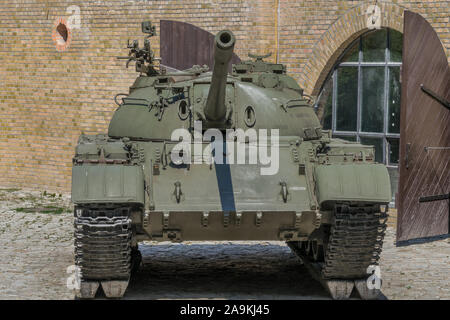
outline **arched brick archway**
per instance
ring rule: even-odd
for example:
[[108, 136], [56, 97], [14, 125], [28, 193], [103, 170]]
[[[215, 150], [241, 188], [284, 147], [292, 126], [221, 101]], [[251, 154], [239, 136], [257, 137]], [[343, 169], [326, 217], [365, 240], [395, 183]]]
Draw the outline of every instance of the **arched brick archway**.
[[[368, 30], [367, 25], [367, 20], [369, 16], [366, 12], [369, 7], [375, 3], [372, 1], [367, 1], [349, 10], [332, 24], [329, 28], [315, 45], [311, 55], [306, 63], [300, 76], [300, 86], [304, 88], [306, 93], [314, 95], [318, 95], [322, 85], [327, 76], [342, 53], [356, 38]], [[406, 9], [394, 3], [377, 1], [377, 5], [381, 11], [381, 27], [387, 27], [398, 31], [403, 32], [403, 14]]]

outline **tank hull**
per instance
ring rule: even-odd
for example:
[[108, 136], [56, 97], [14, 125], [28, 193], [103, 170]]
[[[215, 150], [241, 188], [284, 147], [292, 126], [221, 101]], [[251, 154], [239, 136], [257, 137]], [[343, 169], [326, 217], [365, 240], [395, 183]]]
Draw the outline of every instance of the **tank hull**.
[[[172, 142], [127, 142], [137, 154], [132, 155], [124, 148], [118, 151], [114, 149], [123, 144], [122, 140], [104, 141], [102, 136], [93, 136], [79, 145], [72, 176], [72, 201], [78, 206], [88, 206], [94, 204], [118, 204], [132, 207], [130, 218], [136, 230], [137, 239], [150, 239], [158, 241], [249, 240], [304, 240], [323, 224], [331, 224], [333, 216], [333, 204], [337, 201], [350, 201], [354, 203], [376, 203], [385, 204], [389, 202], [390, 192], [385, 186], [390, 181], [385, 166], [354, 158], [344, 161], [338, 155], [358, 151], [370, 152], [370, 148], [359, 145], [333, 142], [327, 159], [310, 161], [307, 156], [316, 147], [314, 142], [302, 141], [297, 137], [287, 137], [278, 142], [278, 164], [275, 174], [262, 175], [261, 170], [268, 165], [249, 164], [249, 143], [243, 143], [246, 156], [244, 163], [206, 163], [202, 160], [198, 163], [175, 165], [170, 158], [170, 153], [176, 144]], [[109, 155], [102, 160], [100, 155], [90, 158], [90, 152], [102, 148]], [[192, 143], [191, 151], [201, 147], [204, 154], [208, 143], [200, 143], [200, 147]], [[333, 151], [335, 159], [329, 160]]]
[[[190, 150], [201, 149], [201, 162], [191, 153], [191, 164], [176, 164], [170, 156], [177, 144], [171, 141], [136, 141], [98, 136], [81, 136], [76, 152], [72, 174], [72, 200], [75, 204], [76, 246], [77, 263], [85, 274], [85, 282], [103, 281], [111, 297], [120, 295], [131, 274], [139, 242], [144, 240], [177, 242], [218, 240], [237, 241], [260, 241], [273, 240], [286, 241], [303, 260], [327, 265], [326, 258], [332, 266], [322, 275], [323, 279], [363, 279], [368, 266], [378, 261], [384, 227], [385, 210], [390, 199], [389, 176], [384, 165], [373, 163], [373, 147], [327, 138], [321, 140], [305, 141], [299, 137], [281, 137], [276, 143], [278, 151], [277, 164], [273, 174], [263, 175], [261, 170], [269, 165], [250, 164], [250, 142], [233, 144], [233, 148], [247, 151], [243, 163], [216, 163], [204, 155], [212, 150], [209, 142], [192, 143]], [[368, 257], [353, 265], [334, 261], [335, 255], [326, 256], [325, 248], [331, 248], [328, 241], [348, 243], [370, 229], [367, 238], [356, 244], [350, 252], [358, 252], [357, 257]], [[364, 217], [356, 225], [364, 229], [355, 231], [355, 227], [342, 231], [337, 230], [335, 235], [356, 233], [351, 239], [332, 238], [338, 215], [336, 211], [337, 207], [344, 211], [341, 226], [347, 223], [351, 226], [354, 217]], [[313, 245], [324, 251], [314, 257], [307, 249]], [[111, 244], [110, 250], [105, 251], [103, 234]], [[352, 215], [345, 215], [346, 208], [353, 208]], [[324, 143], [328, 147], [321, 154]], [[357, 270], [351, 274], [345, 273], [349, 270]], [[223, 153], [231, 154], [229, 149]], [[357, 258], [350, 255], [352, 261]]]

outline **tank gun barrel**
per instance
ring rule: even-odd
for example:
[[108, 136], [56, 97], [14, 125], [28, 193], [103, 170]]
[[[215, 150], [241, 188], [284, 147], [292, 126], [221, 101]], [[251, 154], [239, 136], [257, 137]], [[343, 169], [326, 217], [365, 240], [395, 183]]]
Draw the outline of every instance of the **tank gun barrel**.
[[228, 68], [229, 63], [232, 57], [235, 43], [235, 38], [232, 32], [228, 30], [222, 30], [215, 36], [214, 43], [214, 64], [210, 87], [204, 111], [207, 120], [216, 122], [225, 120], [226, 114], [226, 107], [225, 103], [226, 87]]

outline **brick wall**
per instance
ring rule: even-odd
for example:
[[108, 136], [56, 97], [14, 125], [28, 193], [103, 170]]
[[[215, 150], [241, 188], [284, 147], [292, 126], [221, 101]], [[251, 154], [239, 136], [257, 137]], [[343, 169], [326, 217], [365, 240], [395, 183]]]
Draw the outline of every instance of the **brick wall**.
[[[372, 1], [227, 0], [208, 1], [204, 0], [178, 1], [173, 0], [83, 1], [0, 0], [0, 168], [0, 185], [31, 188], [52, 191], [70, 191], [71, 159], [79, 133], [106, 133], [108, 123], [115, 109], [112, 98], [116, 93], [126, 92], [136, 75], [133, 68], [126, 70], [123, 62], [115, 59], [116, 55], [127, 55], [125, 47], [127, 39], [142, 38], [139, 22], [148, 18], [159, 27], [160, 18], [189, 22], [213, 33], [223, 28], [230, 28], [237, 37], [236, 53], [243, 58], [250, 52], [259, 53], [273, 52], [271, 59], [287, 64], [288, 70], [309, 93], [317, 91], [323, 78], [344, 46], [365, 29], [365, 10]], [[403, 10], [408, 9], [422, 14], [438, 32], [450, 61], [449, 1], [377, 1], [382, 10], [383, 24], [401, 31]], [[57, 51], [52, 35], [59, 18], [66, 22], [75, 12], [67, 9], [74, 5], [80, 7], [80, 28], [69, 29], [69, 45], [65, 51]], [[159, 37], [152, 39], [153, 48], [159, 53]]]

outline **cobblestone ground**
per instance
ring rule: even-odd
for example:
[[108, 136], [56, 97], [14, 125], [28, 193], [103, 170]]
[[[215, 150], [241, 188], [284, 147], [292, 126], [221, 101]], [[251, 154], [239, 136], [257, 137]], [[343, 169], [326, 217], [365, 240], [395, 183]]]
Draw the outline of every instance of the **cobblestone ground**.
[[[245, 299], [328, 299], [329, 297], [323, 288], [311, 278], [302, 264], [282, 242], [240, 242], [236, 243], [222, 242], [213, 242], [174, 244], [167, 243], [157, 244], [147, 242], [140, 245], [144, 260], [144, 266], [131, 281], [125, 299], [180, 299], [184, 298]], [[73, 299], [73, 293], [66, 288], [67, 267], [73, 264], [72, 212], [69, 196], [23, 191], [15, 189], [0, 189], [0, 299]], [[450, 248], [448, 239], [406, 247], [395, 247], [395, 212], [390, 218], [381, 261], [384, 295], [389, 299], [450, 299]]]
[[396, 212], [392, 212], [388, 222], [388, 226], [380, 262], [381, 273], [383, 281], [383, 293], [390, 299], [450, 299], [450, 240], [448, 239], [402, 247], [395, 247]]

